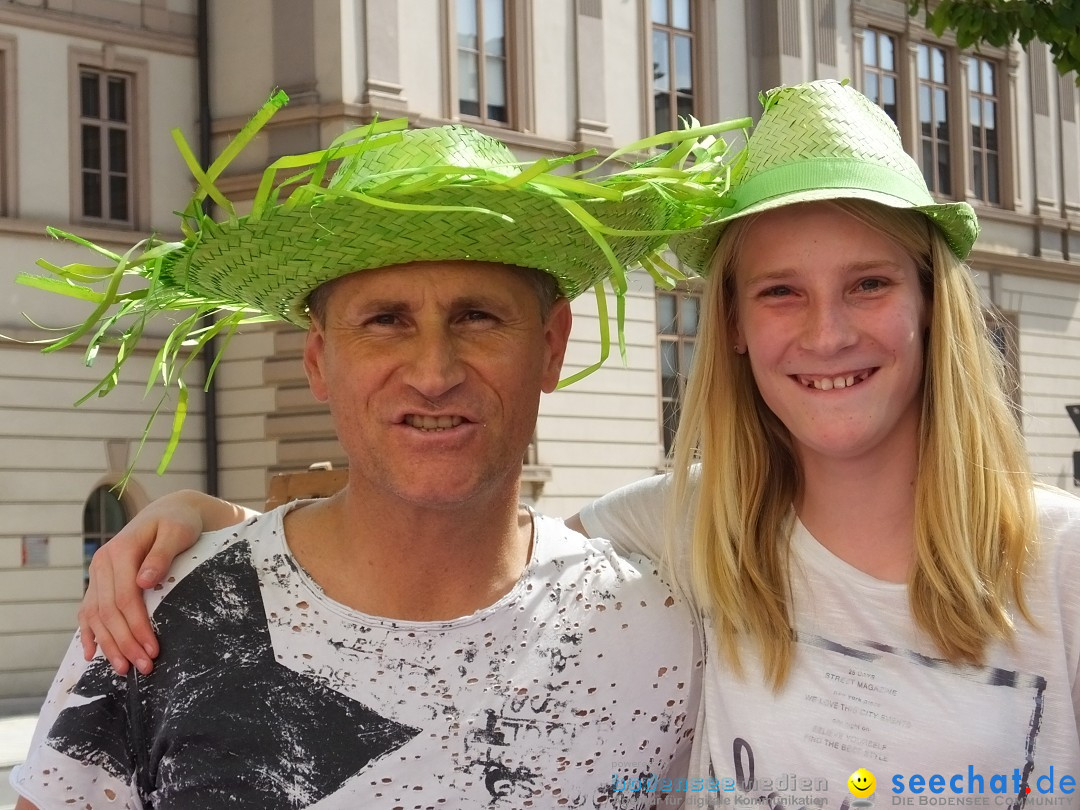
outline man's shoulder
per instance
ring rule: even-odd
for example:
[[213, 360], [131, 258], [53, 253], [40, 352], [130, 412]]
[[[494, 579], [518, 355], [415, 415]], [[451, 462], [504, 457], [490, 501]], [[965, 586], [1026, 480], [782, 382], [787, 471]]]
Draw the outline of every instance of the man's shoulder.
[[205, 577], [210, 569], [226, 570], [240, 566], [240, 570], [251, 569], [253, 555], [261, 557], [271, 556], [273, 550], [271, 544], [281, 542], [283, 506], [272, 511], [249, 518], [236, 525], [202, 534], [191, 548], [179, 555], [174, 561], [162, 583], [146, 594], [147, 607], [152, 611], [171, 592], [194, 573]]

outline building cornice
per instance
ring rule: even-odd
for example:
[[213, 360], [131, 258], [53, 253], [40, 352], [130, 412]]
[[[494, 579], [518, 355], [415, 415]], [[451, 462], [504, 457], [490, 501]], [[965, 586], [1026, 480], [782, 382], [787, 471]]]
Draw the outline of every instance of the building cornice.
[[59, 12], [48, 9], [17, 7], [9, 5], [0, 6], [0, 25], [32, 29], [75, 38], [97, 41], [101, 43], [134, 48], [140, 50], [189, 57], [196, 56], [196, 43], [194, 35], [164, 33], [141, 27], [129, 27], [120, 22], [107, 21], [78, 13], [78, 3], [74, 12]]
[[1080, 262], [1069, 261], [1016, 254], [1011, 254], [975, 249], [968, 258], [969, 264], [975, 272], [1001, 272], [1030, 277], [1080, 283]]

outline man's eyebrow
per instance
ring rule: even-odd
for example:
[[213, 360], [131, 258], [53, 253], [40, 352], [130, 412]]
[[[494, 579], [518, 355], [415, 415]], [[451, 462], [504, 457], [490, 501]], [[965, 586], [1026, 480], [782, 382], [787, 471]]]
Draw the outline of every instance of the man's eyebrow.
[[460, 297], [453, 300], [453, 306], [457, 309], [489, 309], [498, 305], [498, 300], [493, 298], [474, 294]]
[[391, 313], [398, 313], [407, 311], [410, 307], [408, 303], [401, 299], [370, 299], [357, 303], [354, 308], [366, 311], [375, 311]]

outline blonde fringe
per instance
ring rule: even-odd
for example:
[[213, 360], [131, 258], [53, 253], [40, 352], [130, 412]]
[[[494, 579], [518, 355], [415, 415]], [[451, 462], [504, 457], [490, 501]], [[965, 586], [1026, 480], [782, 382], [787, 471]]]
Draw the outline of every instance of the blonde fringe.
[[[913, 621], [931, 638], [943, 657], [955, 663], [981, 663], [990, 640], [1011, 638], [1011, 607], [1030, 622], [1023, 591], [1023, 575], [1033, 551], [1037, 522], [1024, 443], [1005, 394], [1003, 363], [988, 339], [975, 285], [966, 267], [952, 255], [938, 231], [920, 214], [883, 209], [870, 203], [838, 202], [839, 207], [904, 244], [927, 267], [925, 282], [933, 297], [916, 492], [915, 566], [908, 585]], [[794, 654], [795, 629], [791, 609], [788, 541], [793, 521], [792, 505], [801, 485], [788, 433], [756, 393], [747, 359], [732, 351], [732, 268], [741, 239], [753, 217], [733, 223], [720, 241], [704, 300], [703, 320], [676, 440], [673, 514], [695, 513], [690, 545], [690, 588], [712, 621], [720, 653], [736, 673], [745, 675], [738, 649], [745, 638], [761, 653], [764, 679], [779, 691], [788, 678]], [[672, 535], [668, 545], [681, 543]]]

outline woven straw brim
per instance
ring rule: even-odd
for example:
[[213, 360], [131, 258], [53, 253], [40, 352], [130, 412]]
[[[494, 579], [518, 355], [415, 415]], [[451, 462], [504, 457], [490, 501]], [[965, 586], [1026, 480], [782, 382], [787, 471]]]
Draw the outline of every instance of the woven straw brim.
[[[117, 344], [112, 367], [81, 401], [111, 392], [151, 322], [166, 316], [173, 326], [153, 362], [146, 389], [162, 388], [161, 408], [175, 390], [174, 425], [157, 471], [163, 472], [177, 447], [189, 404], [185, 369], [208, 352], [215, 354], [206, 375], [208, 386], [231, 338], [243, 326], [281, 320], [307, 327], [306, 299], [317, 286], [353, 272], [420, 261], [480, 261], [534, 268], [552, 275], [568, 298], [591, 288], [597, 299], [599, 360], [560, 381], [560, 387], [590, 374], [607, 360], [611, 344], [605, 281], [614, 293], [619, 352], [625, 358], [627, 272], [640, 264], [660, 285], [670, 288], [686, 277], [661, 256], [670, 235], [692, 229], [712, 217], [729, 184], [732, 158], [721, 133], [748, 128], [749, 118], [657, 134], [619, 149], [586, 171], [571, 170], [578, 162], [596, 156], [594, 151], [519, 163], [506, 145], [469, 127], [455, 125], [408, 131], [406, 118], [376, 122], [342, 134], [325, 150], [277, 158], [265, 170], [246, 216], [215, 185], [223, 172], [288, 98], [278, 90], [205, 169], [177, 129], [173, 136], [198, 189], [181, 215], [182, 241], [142, 240], [122, 255], [55, 228], [49, 233], [89, 248], [106, 265], [38, 263], [49, 275], [18, 274], [18, 282], [93, 305], [87, 318], [48, 343], [42, 351], [55, 352], [86, 338], [88, 366], [106, 344]], [[644, 161], [622, 166], [624, 156], [665, 147]]]
[[[597, 243], [553, 196], [543, 194], [463, 185], [407, 196], [407, 204], [443, 208], [403, 212], [349, 197], [329, 197], [308, 208], [276, 208], [253, 222], [249, 216], [219, 224], [211, 236], [166, 258], [162, 277], [193, 294], [245, 305], [306, 328], [308, 321], [304, 306], [311, 291], [323, 283], [355, 271], [419, 261], [466, 260], [494, 262], [539, 269], [554, 275], [566, 297], [575, 297], [611, 274], [611, 262]], [[649, 235], [622, 236], [608, 232], [606, 241], [619, 262], [628, 264], [661, 247], [667, 239], [663, 231], [677, 221], [676, 205], [652, 188], [642, 187], [615, 203], [603, 200], [578, 200], [578, 205], [610, 230], [655, 231]]]
[[917, 211], [927, 216], [941, 232], [953, 253], [961, 260], [966, 258], [974, 244], [979, 230], [975, 213], [971, 206], [963, 202], [943, 204], [912, 205], [910, 200], [876, 190], [845, 188], [811, 188], [763, 200], [739, 209], [692, 232], [674, 236], [669, 246], [683, 264], [704, 276], [711, 271], [711, 259], [723, 232], [730, 223], [741, 218], [794, 204], [845, 199], [865, 200], [893, 208]]

